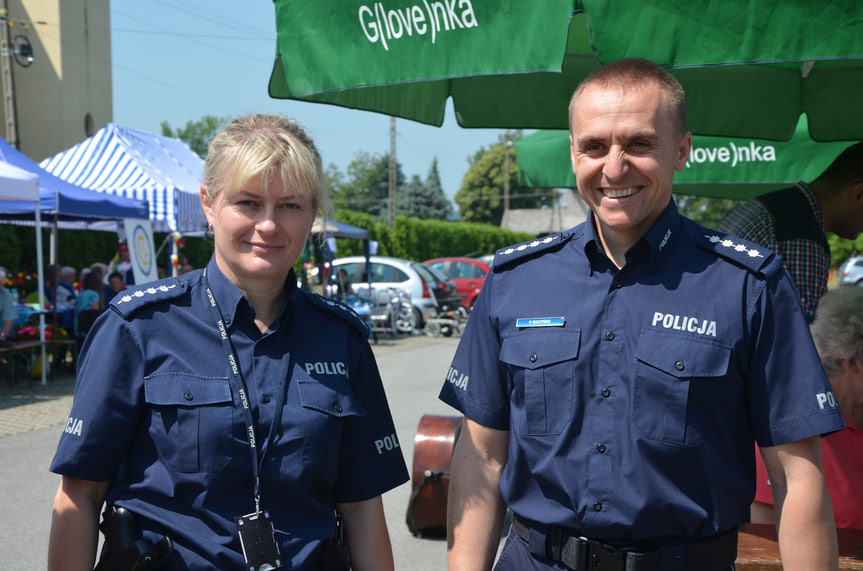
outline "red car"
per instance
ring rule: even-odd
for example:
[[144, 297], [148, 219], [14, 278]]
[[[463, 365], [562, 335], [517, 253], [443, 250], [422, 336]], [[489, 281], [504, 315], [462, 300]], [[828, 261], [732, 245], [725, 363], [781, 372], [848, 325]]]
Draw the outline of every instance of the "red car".
[[484, 262], [473, 258], [455, 257], [429, 259], [422, 264], [431, 266], [443, 272], [456, 286], [457, 291], [462, 300], [462, 304], [469, 309], [472, 308], [486, 277], [490, 270], [490, 266]]

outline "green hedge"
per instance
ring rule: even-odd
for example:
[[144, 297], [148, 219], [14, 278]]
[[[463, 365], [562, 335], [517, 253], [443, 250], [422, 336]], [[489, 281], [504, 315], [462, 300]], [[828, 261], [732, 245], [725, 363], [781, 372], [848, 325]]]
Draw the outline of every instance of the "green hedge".
[[[423, 220], [401, 216], [395, 218], [392, 230], [385, 224], [377, 221], [368, 214], [350, 211], [339, 211], [336, 216], [337, 221], [369, 230], [371, 239], [378, 242], [378, 255], [390, 256], [419, 261], [440, 257], [457, 256], [475, 257], [494, 253], [498, 248], [532, 239], [535, 235], [527, 233], [510, 231], [492, 225], [484, 224], [435, 220]], [[362, 254], [362, 242], [358, 240], [338, 239], [336, 257], [344, 257]]]

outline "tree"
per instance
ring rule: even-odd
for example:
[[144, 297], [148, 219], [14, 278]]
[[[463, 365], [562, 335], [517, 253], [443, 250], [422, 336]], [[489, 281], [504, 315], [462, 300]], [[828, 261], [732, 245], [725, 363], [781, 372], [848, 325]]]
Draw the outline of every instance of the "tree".
[[424, 184], [423, 210], [418, 217], [429, 219], [440, 219], [444, 220], [448, 219], [453, 212], [453, 208], [451, 203], [447, 198], [442, 187], [439, 172], [437, 159], [436, 156], [433, 160]]
[[675, 201], [681, 214], [699, 223], [708, 228], [717, 229], [724, 219], [739, 202], [734, 200], [685, 195], [675, 195]]
[[[489, 223], [500, 226], [503, 212], [505, 144], [503, 140], [486, 151], [483, 147], [469, 160], [470, 166], [462, 181], [462, 185], [454, 198], [459, 208], [460, 217], [463, 221]], [[519, 186], [517, 179], [517, 158], [514, 148], [509, 148], [509, 168], [510, 208], [539, 208], [551, 206], [554, 199], [554, 193], [547, 190]]]
[[188, 121], [183, 129], [178, 128], [174, 131], [166, 120], [161, 123], [162, 133], [163, 136], [178, 138], [186, 142], [193, 151], [201, 157], [205, 158], [207, 154], [209, 144], [213, 138], [223, 127], [229, 123], [229, 118], [206, 115], [197, 121]]

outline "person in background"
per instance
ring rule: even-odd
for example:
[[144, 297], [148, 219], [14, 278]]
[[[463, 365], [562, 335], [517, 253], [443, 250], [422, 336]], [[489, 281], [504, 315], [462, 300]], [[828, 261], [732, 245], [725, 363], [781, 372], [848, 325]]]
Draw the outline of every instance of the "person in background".
[[[830, 494], [837, 528], [863, 529], [863, 496], [860, 492], [863, 487], [863, 397], [863, 288], [849, 287], [828, 291], [819, 303], [816, 317], [811, 326], [813, 338], [833, 391], [822, 396], [825, 401], [837, 401], [847, 426], [846, 430], [831, 434], [821, 441], [822, 459], [827, 487]], [[751, 513], [752, 523], [774, 523], [775, 517], [770, 479], [762, 461], [757, 456], [757, 490]]]
[[810, 322], [814, 319], [818, 302], [827, 290], [831, 258], [830, 248], [825, 233], [831, 232], [844, 239], [855, 240], [863, 231], [863, 141], [848, 147], [812, 182], [799, 181], [795, 186], [761, 195], [738, 206], [721, 223], [719, 230], [756, 243], [780, 255], [792, 277], [800, 296], [807, 318]]
[[105, 305], [107, 306], [116, 295], [123, 291], [126, 287], [123, 276], [119, 271], [114, 271], [108, 277], [108, 286], [104, 289], [105, 293]]
[[84, 281], [87, 274], [91, 271], [90, 267], [85, 267], [80, 270], [79, 279], [76, 285], [76, 293], [80, 293], [83, 289]]
[[16, 307], [16, 300], [13, 300], [10, 293], [6, 288], [6, 281], [8, 274], [8, 270], [4, 267], [0, 267], [0, 346], [9, 346], [8, 338], [14, 334], [13, 328], [18, 318], [18, 313]]
[[353, 294], [352, 286], [348, 278], [347, 269], [341, 268], [337, 271], [336, 278], [336, 298], [346, 302]]
[[623, 59], [599, 67], [574, 90], [569, 113], [572, 163], [580, 195], [591, 208], [587, 221], [573, 229], [498, 251], [454, 356], [439, 397], [467, 417], [454, 449], [448, 500], [448, 557], [451, 570], [490, 570], [497, 551], [507, 506], [513, 510], [512, 527], [497, 563], [496, 570], [609, 569], [726, 571], [734, 568], [739, 524], [747, 520], [755, 486], [752, 441], [760, 442], [781, 515], [777, 517], [780, 549], [785, 570], [835, 570], [838, 562], [836, 532], [820, 463], [820, 435], [845, 428], [838, 408], [817, 398], [830, 390], [790, 278], [775, 254], [754, 244], [715, 232], [681, 216], [672, 199], [673, 174], [684, 169], [691, 149], [691, 134], [686, 131], [684, 92], [678, 81], [663, 68], [643, 59]]
[[89, 272], [85, 277], [84, 286], [76, 301], [74, 317], [74, 330], [77, 336], [79, 317], [81, 312], [88, 309], [99, 310], [104, 309], [104, 304], [102, 300], [102, 281], [97, 272]]
[[74, 325], [77, 293], [74, 286], [76, 274], [75, 268], [68, 266], [63, 266], [59, 272], [59, 283], [57, 284], [56, 293], [57, 299], [56, 308], [64, 314], [63, 327], [70, 330]]
[[353, 570], [392, 571], [394, 563], [380, 495], [409, 479], [365, 324], [344, 304], [300, 291], [293, 270], [319, 210], [325, 220], [331, 209], [320, 156], [311, 139], [295, 120], [279, 115], [252, 115], [234, 120], [215, 136], [208, 149], [200, 195], [214, 238], [214, 255], [204, 269], [142, 285], [116, 297], [90, 331], [82, 349], [70, 426], [61, 437], [51, 470], [62, 475], [54, 506], [48, 558], [48, 569], [93, 569], [100, 509], [105, 503], [105, 543], [98, 569], [118, 569], [125, 554], [121, 537], [112, 532], [119, 521], [134, 520], [134, 537], [158, 552], [158, 569], [323, 569], [341, 516]]

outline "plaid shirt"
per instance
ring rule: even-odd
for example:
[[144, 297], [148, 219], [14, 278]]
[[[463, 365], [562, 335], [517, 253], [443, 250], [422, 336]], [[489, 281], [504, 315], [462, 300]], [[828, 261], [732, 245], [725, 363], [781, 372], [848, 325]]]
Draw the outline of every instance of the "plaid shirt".
[[[826, 293], [831, 258], [830, 253], [811, 240], [801, 239], [786, 240], [778, 243], [771, 215], [763, 204], [756, 198], [744, 203], [734, 209], [721, 224], [719, 230], [745, 239], [777, 252], [782, 258], [798, 290], [807, 319], [811, 322], [814, 318], [818, 301]], [[804, 194], [819, 228], [824, 232], [824, 222], [820, 207], [812, 191], [805, 182], [800, 181], [793, 187]]]

